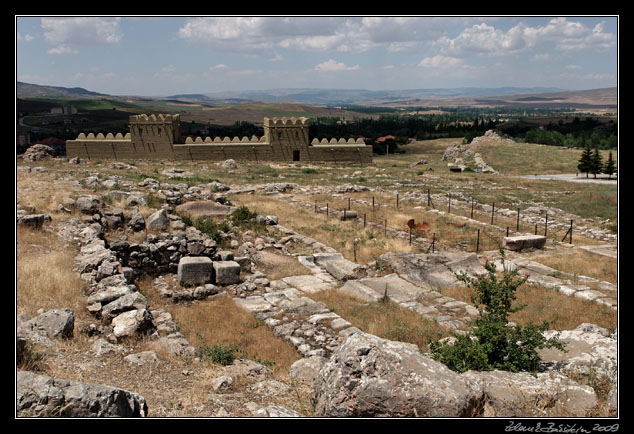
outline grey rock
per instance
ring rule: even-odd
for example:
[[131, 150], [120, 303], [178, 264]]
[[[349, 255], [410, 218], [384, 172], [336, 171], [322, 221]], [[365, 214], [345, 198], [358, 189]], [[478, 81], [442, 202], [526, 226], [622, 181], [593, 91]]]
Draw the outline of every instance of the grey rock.
[[54, 309], [43, 313], [34, 318], [19, 324], [20, 331], [27, 334], [38, 334], [45, 337], [54, 338], [72, 338], [74, 333], [74, 323], [75, 319], [73, 310], [68, 308]]
[[157, 211], [152, 214], [147, 218], [146, 225], [148, 229], [159, 231], [163, 231], [169, 229], [169, 221], [166, 210], [162, 209], [162, 210]]
[[177, 277], [179, 282], [183, 285], [203, 285], [211, 282], [213, 274], [213, 264], [210, 258], [206, 257], [192, 257], [188, 256], [180, 259], [177, 270]]
[[475, 383], [450, 370], [444, 365], [421, 354], [416, 346], [388, 340], [364, 333], [356, 333], [349, 336], [333, 353], [329, 361], [324, 365], [315, 381], [315, 415], [327, 417], [472, 417], [483, 400], [483, 395]]
[[27, 371], [18, 371], [16, 386], [16, 412], [19, 417], [141, 417], [147, 416], [148, 410], [147, 403], [141, 395], [122, 389], [101, 385], [71, 381], [61, 380]]
[[237, 262], [233, 261], [213, 261], [213, 267], [215, 278], [215, 283], [218, 285], [228, 285], [240, 283], [240, 266]]

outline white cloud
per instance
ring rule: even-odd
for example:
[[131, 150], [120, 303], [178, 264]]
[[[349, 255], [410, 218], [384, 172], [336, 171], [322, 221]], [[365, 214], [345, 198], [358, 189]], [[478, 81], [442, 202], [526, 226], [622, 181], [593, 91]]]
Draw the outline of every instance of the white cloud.
[[35, 37], [29, 34], [25, 34], [23, 37], [20, 32], [17, 32], [16, 37], [16, 38], [18, 41], [22, 41], [29, 42], [34, 40], [35, 38]]
[[428, 68], [443, 68], [450, 67], [463, 66], [463, 60], [459, 58], [454, 57], [450, 57], [439, 55], [431, 57], [426, 57], [421, 60], [418, 65], [419, 67]]
[[569, 21], [564, 17], [551, 19], [545, 26], [530, 26], [524, 23], [520, 23], [507, 30], [498, 29], [483, 22], [465, 29], [457, 36], [453, 38], [444, 36], [437, 40], [436, 44], [444, 53], [458, 55], [473, 53], [495, 56], [518, 54], [545, 44], [552, 44], [557, 50], [564, 51], [587, 49], [604, 49], [613, 47], [617, 41], [614, 34], [604, 32], [604, 22], [590, 28], [579, 21]]
[[430, 41], [442, 34], [442, 28], [449, 20], [445, 18], [422, 17], [228, 17], [201, 17], [188, 20], [178, 31], [178, 36], [183, 40], [227, 51], [274, 56], [275, 47], [300, 51], [361, 53], [378, 48], [384, 48], [391, 52], [412, 50], [424, 42]]
[[120, 18], [78, 17], [64, 18], [41, 18], [41, 28], [43, 29], [45, 41], [54, 45], [66, 45], [70, 44], [87, 45], [93, 45], [112, 44], [120, 42], [123, 36], [120, 26]]
[[48, 54], [78, 54], [78, 51], [70, 48], [71, 47], [65, 46], [57, 46], [52, 48], [47, 51]]
[[337, 62], [332, 59], [330, 59], [317, 65], [313, 68], [318, 71], [327, 72], [350, 71], [355, 70], [359, 70], [360, 68], [358, 64], [353, 66], [347, 66], [342, 62]]
[[213, 70], [222, 70], [230, 68], [227, 65], [223, 64], [218, 64], [213, 66], [212, 66], [208, 69]]

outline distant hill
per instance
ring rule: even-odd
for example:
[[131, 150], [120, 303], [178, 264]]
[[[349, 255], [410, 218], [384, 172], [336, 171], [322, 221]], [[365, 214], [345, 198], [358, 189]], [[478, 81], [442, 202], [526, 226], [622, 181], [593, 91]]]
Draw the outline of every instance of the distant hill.
[[53, 97], [66, 97], [75, 98], [98, 97], [106, 97], [110, 95], [89, 91], [80, 87], [69, 88], [65, 87], [49, 86], [40, 85], [21, 82], [18, 81], [16, 87], [16, 96], [21, 98], [30, 97], [38, 97], [42, 98]]

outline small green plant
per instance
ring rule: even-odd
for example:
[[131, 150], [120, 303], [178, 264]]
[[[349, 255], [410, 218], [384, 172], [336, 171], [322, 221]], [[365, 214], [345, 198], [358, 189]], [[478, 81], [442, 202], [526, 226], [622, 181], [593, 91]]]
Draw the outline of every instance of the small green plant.
[[[509, 314], [524, 309], [524, 305], [514, 305], [516, 298], [515, 292], [528, 278], [519, 278], [517, 270], [503, 272], [501, 280], [497, 276], [495, 266], [487, 261], [485, 266], [487, 273], [472, 278], [463, 274], [457, 277], [475, 290], [472, 300], [480, 312], [480, 316], [471, 323], [471, 333], [457, 336], [453, 344], [437, 341], [430, 343], [430, 351], [435, 359], [445, 364], [451, 369], [458, 372], [465, 372], [469, 370], [492, 370], [496, 369], [514, 372], [536, 370], [541, 359], [537, 350], [543, 348], [556, 348], [565, 351], [565, 344], [557, 338], [546, 339], [543, 335], [549, 324], [545, 322], [541, 325], [530, 324], [526, 326], [510, 324], [508, 318]], [[504, 262], [504, 254], [502, 250], [502, 262]]]
[[202, 360], [211, 360], [213, 363], [218, 364], [223, 366], [227, 366], [232, 364], [236, 358], [237, 347], [225, 346], [218, 344], [211, 347], [204, 345], [197, 349], [197, 356]]

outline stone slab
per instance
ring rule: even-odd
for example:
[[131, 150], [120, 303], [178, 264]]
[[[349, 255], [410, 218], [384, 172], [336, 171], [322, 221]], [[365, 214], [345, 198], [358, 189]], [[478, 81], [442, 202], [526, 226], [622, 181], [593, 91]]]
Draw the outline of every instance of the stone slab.
[[213, 267], [211, 259], [207, 257], [184, 257], [180, 259], [177, 270], [177, 277], [179, 282], [183, 285], [191, 286], [200, 285], [211, 283]]
[[530, 248], [539, 249], [543, 248], [546, 242], [546, 237], [541, 235], [521, 235], [523, 236], [505, 237], [503, 243], [504, 248], [510, 250], [515, 251], [519, 251]]

